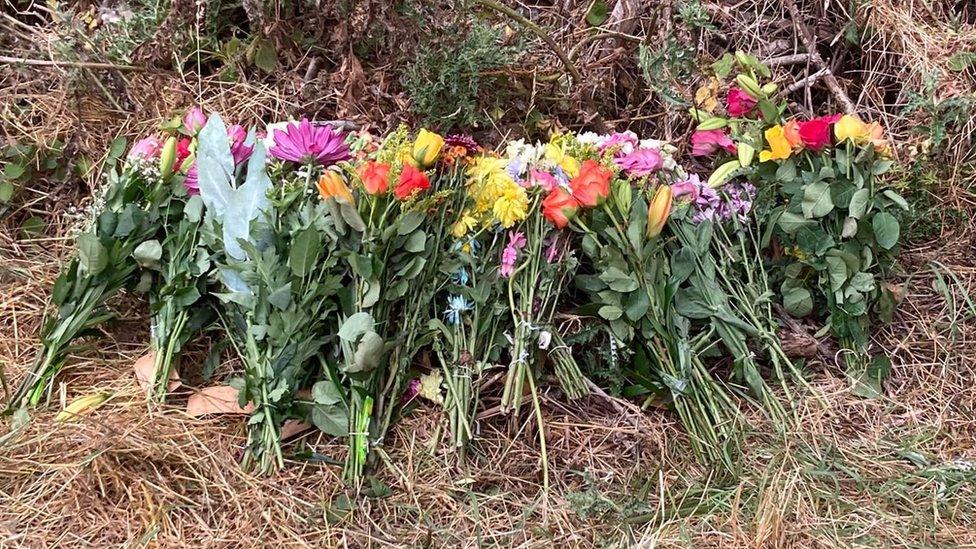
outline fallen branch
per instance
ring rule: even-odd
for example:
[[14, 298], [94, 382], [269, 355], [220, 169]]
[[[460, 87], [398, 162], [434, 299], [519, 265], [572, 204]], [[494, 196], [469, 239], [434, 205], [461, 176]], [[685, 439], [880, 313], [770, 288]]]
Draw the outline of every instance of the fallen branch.
[[818, 80], [821, 77], [829, 74], [829, 69], [824, 68], [795, 82], [786, 88], [783, 93], [786, 95], [803, 88], [808, 87]]
[[829, 68], [816, 49], [816, 39], [806, 26], [802, 24], [803, 18], [794, 0], [781, 0], [790, 13], [795, 27], [807, 51], [811, 62], [823, 71], [822, 77], [828, 88], [847, 113], [855, 112], [855, 106], [834, 75], [830, 72]]
[[774, 67], [797, 64], [809, 62], [811, 58], [810, 53], [802, 53], [800, 54], [795, 54], [776, 57], [763, 61], [763, 64], [769, 67]]

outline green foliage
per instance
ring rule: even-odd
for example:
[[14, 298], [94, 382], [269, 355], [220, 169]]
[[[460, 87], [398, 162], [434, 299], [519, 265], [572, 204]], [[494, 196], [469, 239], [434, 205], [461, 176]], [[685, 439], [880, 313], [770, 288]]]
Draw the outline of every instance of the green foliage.
[[501, 32], [484, 24], [475, 22], [467, 33], [460, 33], [458, 29], [450, 29], [438, 34], [443, 38], [425, 37], [413, 60], [405, 68], [402, 77], [402, 82], [411, 100], [411, 110], [423, 118], [425, 124], [434, 124], [442, 129], [458, 126], [477, 126], [487, 121], [483, 111], [503, 99], [497, 86], [489, 96], [483, 92], [499, 81], [499, 77], [486, 74], [509, 66], [517, 56], [517, 47], [503, 45]]
[[764, 163], [757, 172], [763, 180], [778, 183], [775, 201], [781, 205], [772, 211], [775, 220], [774, 233], [786, 252], [774, 269], [774, 287], [778, 286], [783, 307], [793, 316], [805, 316], [814, 311], [828, 311], [831, 330], [850, 349], [860, 353], [866, 344], [872, 322], [877, 319], [888, 320], [894, 305], [893, 295], [881, 282], [892, 268], [900, 239], [901, 227], [894, 213], [909, 207], [901, 196], [878, 180], [892, 165], [891, 161], [877, 154], [872, 147], [857, 148], [848, 142], [822, 153], [809, 153], [777, 163]]
[[697, 42], [688, 36], [715, 28], [699, 0], [685, 0], [677, 3], [673, 24], [677, 26], [681, 32], [671, 31], [664, 40], [652, 45], [641, 43], [638, 50], [638, 64], [647, 85], [668, 103], [681, 107], [690, 106], [689, 101], [683, 97], [679, 86], [670, 84], [686, 84], [693, 78], [696, 65], [696, 52]]
[[938, 101], [936, 94], [938, 81], [934, 76], [926, 80], [923, 90], [918, 92], [909, 90], [907, 103], [902, 111], [904, 115], [919, 113], [924, 114], [924, 120], [914, 128], [916, 133], [931, 139], [933, 148], [937, 149], [941, 147], [949, 136], [953, 135], [952, 130], [960, 129], [971, 119], [976, 108], [976, 95], [962, 95]]

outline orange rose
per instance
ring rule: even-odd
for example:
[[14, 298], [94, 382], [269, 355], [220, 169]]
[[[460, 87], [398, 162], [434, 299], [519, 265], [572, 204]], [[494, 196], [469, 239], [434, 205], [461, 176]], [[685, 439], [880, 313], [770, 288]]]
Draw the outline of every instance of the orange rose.
[[602, 203], [609, 194], [609, 182], [613, 175], [612, 171], [602, 166], [594, 160], [585, 160], [580, 167], [578, 175], [570, 181], [570, 185], [573, 197], [581, 206], [594, 207]]
[[784, 136], [792, 148], [795, 149], [802, 145], [802, 141], [799, 134], [799, 124], [795, 119], [791, 119], [783, 126]]
[[319, 178], [317, 186], [323, 200], [330, 198], [334, 198], [337, 202], [350, 205], [354, 205], [354, 198], [351, 191], [345, 182], [341, 174], [333, 170], [328, 170]]
[[576, 215], [579, 205], [576, 199], [564, 188], [560, 187], [556, 187], [545, 198], [542, 203], [542, 209], [544, 217], [553, 223], [558, 229], [562, 229], [566, 227], [571, 219]]
[[399, 200], [404, 200], [410, 197], [414, 194], [428, 189], [430, 184], [426, 174], [410, 164], [404, 164], [398, 183], [394, 189], [394, 194]]
[[388, 188], [389, 175], [391, 168], [389, 164], [371, 161], [368, 162], [359, 169], [359, 174], [367, 193], [373, 195], [382, 194], [386, 192]]

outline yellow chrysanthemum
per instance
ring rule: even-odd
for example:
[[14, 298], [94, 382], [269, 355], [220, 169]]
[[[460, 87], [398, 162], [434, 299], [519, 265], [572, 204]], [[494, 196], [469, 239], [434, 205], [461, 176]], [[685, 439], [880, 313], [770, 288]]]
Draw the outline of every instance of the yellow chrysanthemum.
[[496, 220], [505, 228], [509, 228], [526, 218], [528, 209], [528, 197], [525, 189], [513, 183], [494, 203], [492, 211]]
[[451, 233], [456, 238], [461, 238], [464, 236], [475, 227], [477, 223], [477, 219], [469, 214], [471, 213], [465, 210], [460, 216], [458, 220], [453, 225]]

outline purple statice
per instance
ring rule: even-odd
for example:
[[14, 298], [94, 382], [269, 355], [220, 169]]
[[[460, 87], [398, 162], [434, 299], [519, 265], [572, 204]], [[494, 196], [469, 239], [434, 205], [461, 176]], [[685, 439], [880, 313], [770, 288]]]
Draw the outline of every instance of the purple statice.
[[691, 202], [695, 212], [692, 218], [692, 222], [699, 223], [706, 221], [727, 221], [734, 217], [741, 223], [746, 223], [752, 207], [756, 192], [755, 186], [747, 182], [735, 183], [728, 183], [721, 188], [721, 192], [701, 182], [697, 175], [692, 174], [684, 181], [673, 185], [673, 189], [679, 189]]
[[345, 134], [328, 125], [320, 126], [312, 125], [309, 120], [304, 118], [298, 123], [288, 124], [285, 130], [274, 130], [273, 137], [274, 144], [268, 152], [275, 158], [302, 164], [318, 164], [324, 166], [328, 166], [351, 158], [349, 149], [345, 142]]
[[503, 250], [501, 260], [501, 264], [499, 268], [499, 275], [504, 278], [510, 277], [514, 272], [519, 250], [525, 247], [527, 242], [524, 233], [517, 231], [509, 231], [509, 235], [508, 243]]

